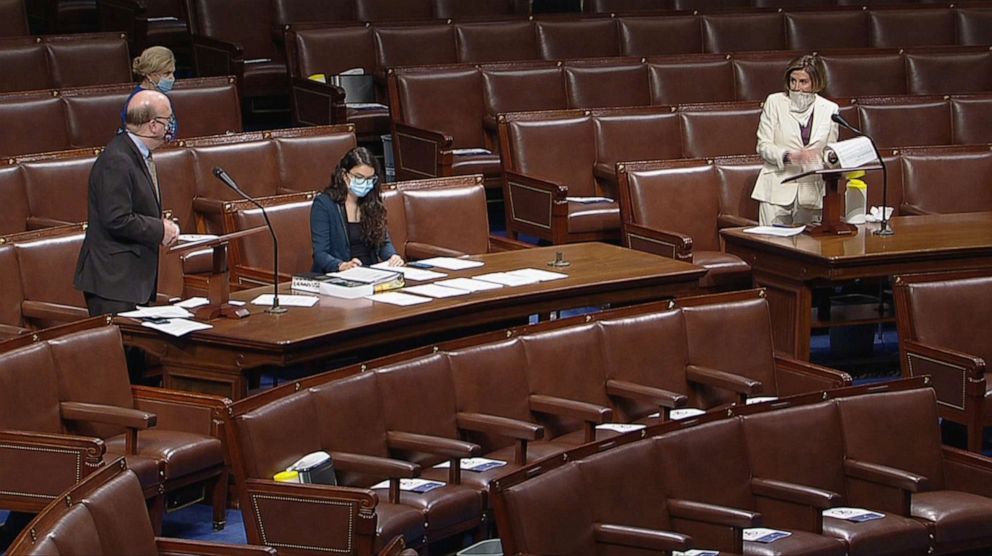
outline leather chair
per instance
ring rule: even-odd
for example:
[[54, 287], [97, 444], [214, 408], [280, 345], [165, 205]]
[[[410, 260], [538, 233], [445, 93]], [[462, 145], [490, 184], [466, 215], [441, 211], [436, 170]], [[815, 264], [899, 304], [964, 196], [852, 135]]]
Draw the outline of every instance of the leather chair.
[[951, 144], [952, 133], [949, 103], [943, 98], [922, 99], [915, 97], [908, 104], [902, 104], [899, 99], [890, 97], [876, 102], [863, 98], [858, 104], [859, 118], [864, 132], [874, 139], [879, 148], [937, 145]]
[[29, 32], [26, 12], [25, 7], [23, 2], [19, 0], [3, 0], [0, 4], [0, 37], [6, 37], [27, 36]]
[[700, 281], [700, 286], [709, 289], [737, 289], [751, 286], [751, 268], [738, 257], [724, 253], [719, 233], [720, 192], [717, 186], [716, 168], [712, 165], [673, 169], [664, 163], [631, 163], [621, 165], [619, 180], [623, 242], [626, 246], [697, 264], [709, 270]]
[[849, 555], [888, 555], [929, 554], [930, 541], [926, 527], [913, 519], [894, 514], [887, 514], [881, 519], [859, 523], [823, 516], [820, 511], [837, 506], [853, 506], [873, 509], [870, 499], [856, 499], [857, 493], [850, 492], [844, 468], [844, 443], [836, 404], [832, 400], [823, 403], [798, 406], [746, 416], [742, 418], [753, 482], [768, 484], [778, 490], [779, 501], [769, 502], [786, 508], [810, 504], [805, 511], [794, 511], [795, 521], [787, 526], [840, 539], [847, 543]]
[[788, 48], [782, 22], [782, 15], [778, 13], [741, 13], [739, 14], [706, 14], [701, 16], [700, 21], [702, 28], [703, 52], [732, 52], [756, 50], [783, 50]]
[[[459, 62], [478, 63], [517, 60], [533, 60], [541, 58], [533, 21], [520, 21], [518, 22], [483, 22], [475, 23], [463, 22], [455, 25], [456, 41]], [[440, 2], [450, 2], [453, 8], [465, 5], [454, 0], [436, 0]]]
[[67, 148], [69, 144], [68, 135], [65, 124], [67, 119], [63, 102], [46, 91], [32, 94], [3, 95], [0, 99], [0, 112], [9, 131], [0, 140], [0, 151], [5, 157], [35, 152], [53, 151]]
[[780, 89], [783, 81], [782, 77], [784, 69], [792, 59], [800, 54], [794, 50], [780, 50], [780, 51], [756, 53], [742, 52], [734, 55], [732, 61], [735, 80], [735, 99], [739, 101], [763, 101], [769, 93]]
[[955, 96], [950, 99], [952, 138], [954, 144], [970, 145], [992, 143], [992, 99], [964, 96]]
[[470, 4], [465, 3], [458, 0], [433, 0], [434, 17], [439, 18], [475, 17], [498, 18], [510, 16], [518, 16], [525, 17], [530, 15], [530, 3], [524, 0], [479, 0]]
[[593, 170], [595, 176], [605, 189], [618, 191], [617, 163], [632, 160], [676, 159], [684, 157], [681, 120], [674, 107], [652, 106], [651, 107], [618, 109], [601, 109], [593, 111], [596, 143], [596, 160]]
[[[5, 495], [4, 506], [21, 511], [38, 511], [57, 493], [83, 477], [80, 458], [69, 469], [75, 469], [75, 479], [67, 472], [65, 456], [39, 447], [59, 443], [69, 446], [92, 446], [85, 460], [90, 468], [99, 465], [102, 454], [123, 455], [140, 478], [156, 529], [160, 524], [169, 498], [179, 489], [202, 488], [204, 497], [212, 498], [215, 528], [223, 528], [225, 519], [227, 475], [224, 459], [224, 446], [217, 436], [220, 415], [228, 402], [218, 397], [129, 385], [120, 332], [104, 318], [97, 318], [43, 335], [32, 345], [30, 337], [9, 341], [4, 347], [2, 358], [10, 398], [5, 406], [24, 416], [9, 415], [2, 426], [8, 438], [19, 439], [14, 454], [23, 454], [8, 460], [12, 476], [35, 477], [33, 483], [23, 483]], [[36, 387], [45, 389], [45, 395], [34, 398], [19, 398], [21, 393]], [[24, 399], [31, 399], [32, 410], [23, 407]]]
[[273, 0], [274, 23], [280, 27], [290, 26], [303, 23], [352, 22], [356, 22], [355, 6], [356, 2], [352, 0], [331, 0], [327, 1], [313, 0]]
[[[989, 303], [988, 293], [992, 287], [992, 279], [982, 271], [896, 276], [893, 292], [896, 304], [903, 376], [930, 375], [933, 380], [939, 414], [943, 418], [964, 425], [967, 431], [967, 446], [970, 451], [982, 452], [984, 427], [992, 425], [992, 391], [985, 376], [986, 365], [992, 354], [982, 332], [987, 326], [981, 317], [983, 307]], [[950, 318], [957, 322], [953, 334], [946, 325]]]
[[158, 45], [167, 47], [183, 61], [189, 60], [191, 53], [191, 43], [184, 3], [180, 0], [153, 0], [145, 2], [138, 2], [134, 0], [96, 0], [101, 29], [105, 31], [119, 31], [127, 34], [131, 51], [137, 53], [144, 51], [147, 47]]
[[904, 149], [901, 156], [902, 186], [903, 197], [900, 211], [907, 214], [952, 213], [992, 210], [992, 192], [983, 183], [982, 177], [992, 168], [992, 152], [984, 149], [980, 151], [966, 148], [951, 148], [937, 149]]
[[[454, 28], [450, 25], [443, 24], [417, 25], [377, 26], [372, 33], [377, 55], [375, 78], [384, 83], [386, 70], [391, 67], [420, 64], [424, 65], [453, 63], [457, 61]], [[401, 13], [406, 17], [412, 7], [404, 4]]]
[[608, 65], [575, 63], [564, 66], [564, 75], [569, 106], [575, 108], [584, 108], [634, 106], [645, 106], [650, 104], [647, 85], [647, 67], [640, 62], [626, 64], [613, 62]]
[[834, 54], [826, 53], [821, 55], [826, 71], [826, 88], [822, 94], [832, 98], [905, 94], [907, 90], [907, 81], [905, 64], [901, 55], [891, 51], [884, 51], [884, 54], [868, 57], [852, 54]]
[[992, 541], [992, 492], [987, 458], [941, 445], [935, 391], [926, 389], [882, 393], [879, 400], [869, 396], [837, 399], [846, 450], [845, 469], [855, 484], [880, 510], [919, 520], [926, 526], [934, 544], [934, 553], [942, 554], [972, 550], [987, 550]]
[[132, 80], [131, 67], [131, 60], [126, 38], [123, 34], [110, 32], [46, 36], [42, 39], [47, 47], [48, 67], [52, 77], [52, 88], [64, 88], [128, 82]]
[[819, 11], [804, 11], [786, 12], [783, 17], [790, 48], [798, 50], [817, 50], [827, 48], [866, 48], [871, 47], [867, 16], [862, 10], [826, 10]]
[[703, 158], [728, 155], [750, 154], [756, 143], [755, 131], [758, 127], [761, 113], [760, 105], [749, 103], [735, 103], [731, 104], [712, 104], [704, 106], [681, 106], [679, 112], [682, 127], [683, 152], [686, 158]]
[[[53, 87], [54, 83], [48, 68], [47, 49], [44, 43], [27, 37], [19, 38], [5, 37], [0, 39], [0, 61], [5, 69], [5, 77], [0, 84], [0, 92], [8, 92], [47, 89]], [[23, 2], [12, 2], [23, 9]]]
[[992, 71], [992, 61], [986, 55], [986, 51], [969, 52], [968, 49], [958, 48], [951, 52], [937, 50], [925, 52], [906, 52], [905, 57], [909, 79], [908, 92], [917, 95], [938, 94], [951, 92], [962, 93], [985, 91], [992, 87], [992, 78], [986, 70]]
[[988, 23], [992, 20], [992, 16], [987, 9], [979, 7], [971, 8], [965, 7], [961, 7], [956, 10], [957, 35], [961, 44], [966, 45], [979, 45], [988, 44], [992, 35], [989, 34], [989, 28]]
[[604, 18], [586, 18], [579, 20], [537, 20], [535, 23], [538, 45], [543, 59], [548, 60], [618, 56], [619, 52], [616, 23], [612, 19]]
[[698, 21], [695, 16], [674, 14], [661, 16], [617, 17], [621, 56], [645, 56], [663, 54], [685, 54], [702, 52], [702, 38]]
[[355, 12], [358, 20], [374, 22], [401, 19], [429, 19], [434, 18], [432, 0], [355, 0]]
[[652, 104], [666, 105], [692, 103], [717, 102], [731, 100], [734, 89], [734, 79], [731, 71], [732, 67], [731, 61], [725, 56], [713, 55], [687, 57], [667, 57], [663, 59], [650, 59], [648, 63], [650, 95]]
[[788, 527], [796, 508], [783, 509], [767, 502], [775, 499], [770, 491], [752, 477], [749, 466], [741, 463], [748, 461], [748, 451], [740, 421], [736, 419], [723, 419], [663, 435], [655, 440], [656, 467], [662, 476], [670, 503], [689, 503], [721, 508], [725, 511], [736, 510], [745, 527], [763, 526], [789, 531], [791, 535], [767, 545], [744, 540], [742, 550], [732, 531], [725, 531], [723, 539], [717, 538], [717, 547], [757, 555], [771, 554], [842, 555], [847, 553], [847, 544], [840, 540]]
[[[956, 44], [955, 16], [951, 10], [921, 10], [917, 9], [887, 10], [871, 10], [868, 15], [869, 35], [872, 41], [871, 46], [878, 48], [900, 48]], [[925, 33], [914, 32], [913, 29], [926, 29]]]
[[221, 556], [275, 555], [275, 549], [246, 545], [226, 545], [212, 542], [162, 538], [156, 538], [144, 507], [140, 485], [134, 472], [128, 469], [124, 458], [118, 458], [92, 474], [56, 498], [41, 511], [13, 543], [7, 552], [11, 556], [27, 556], [47, 554], [194, 554]]

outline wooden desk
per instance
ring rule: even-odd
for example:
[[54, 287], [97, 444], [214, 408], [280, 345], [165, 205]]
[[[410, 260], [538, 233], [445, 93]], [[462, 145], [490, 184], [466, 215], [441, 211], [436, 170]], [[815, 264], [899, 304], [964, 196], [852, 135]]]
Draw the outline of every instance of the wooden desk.
[[[704, 268], [666, 258], [601, 243], [583, 243], [481, 255], [472, 258], [486, 262], [484, 267], [463, 271], [444, 271], [452, 278], [531, 267], [556, 271], [546, 265], [559, 250], [572, 265], [559, 270], [569, 278], [513, 288], [508, 287], [406, 307], [373, 302], [366, 299], [348, 300], [324, 296], [313, 308], [292, 307], [283, 315], [266, 314], [262, 307], [251, 306], [252, 315], [242, 320], [212, 320], [213, 328], [178, 338], [160, 334], [129, 319], [118, 318], [125, 342], [159, 355], [162, 363], [164, 385], [169, 388], [190, 389], [220, 393], [237, 400], [247, 395], [249, 381], [265, 366], [283, 367], [352, 354], [364, 359], [444, 339], [518, 323], [529, 315], [585, 306], [620, 305], [656, 300], [694, 291]], [[232, 294], [232, 299], [250, 300], [261, 293], [271, 293], [271, 286]]]
[[737, 228], [722, 231], [727, 251], [739, 256], [751, 265], [756, 285], [767, 288], [776, 349], [804, 360], [809, 360], [810, 345], [812, 289], [816, 287], [829, 286], [860, 278], [885, 277], [897, 274], [959, 269], [992, 268], [992, 212], [939, 215], [893, 217], [890, 223], [896, 235], [885, 237], [872, 235], [878, 224], [861, 225], [854, 236], [812, 237], [804, 233], [790, 238], [780, 238], [748, 234]]

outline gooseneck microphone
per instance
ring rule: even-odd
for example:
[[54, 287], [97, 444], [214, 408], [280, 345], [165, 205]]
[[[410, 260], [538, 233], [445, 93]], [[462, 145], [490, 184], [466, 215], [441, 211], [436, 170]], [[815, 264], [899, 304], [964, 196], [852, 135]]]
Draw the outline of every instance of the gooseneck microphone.
[[853, 126], [848, 122], [838, 113], [834, 113], [830, 116], [832, 121], [845, 128], [857, 135], [867, 138], [872, 146], [882, 170], [883, 178], [883, 194], [882, 217], [879, 229], [874, 232], [875, 235], [884, 236], [889, 236], [895, 233], [889, 226], [889, 218], [887, 214], [887, 171], [885, 163], [874, 139]]
[[225, 170], [216, 166], [213, 170], [213, 174], [228, 187], [234, 191], [240, 196], [253, 204], [259, 208], [272, 237], [274, 253], [273, 256], [274, 265], [273, 284], [273, 299], [272, 306], [266, 309], [265, 312], [277, 314], [285, 313], [288, 309], [279, 305], [279, 295], [278, 291], [279, 281], [279, 257], [278, 240], [266, 212], [264, 207], [241, 189]]

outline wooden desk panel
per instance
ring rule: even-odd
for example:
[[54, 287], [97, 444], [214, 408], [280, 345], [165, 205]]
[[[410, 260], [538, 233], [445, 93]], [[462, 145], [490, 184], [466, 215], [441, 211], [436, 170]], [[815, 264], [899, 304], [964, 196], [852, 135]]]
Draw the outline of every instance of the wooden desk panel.
[[739, 256], [751, 265], [756, 285], [767, 288], [772, 317], [776, 349], [804, 360], [809, 360], [812, 288], [835, 285], [859, 278], [887, 277], [895, 274], [981, 268], [992, 268], [992, 213], [976, 213], [895, 217], [890, 221], [896, 235], [885, 237], [872, 235], [878, 224], [861, 225], [854, 236], [814, 237], [804, 234], [788, 238], [781, 238], [748, 234], [737, 228], [722, 231], [727, 251]]
[[[584, 306], [621, 305], [656, 300], [694, 291], [704, 270], [694, 265], [602, 243], [584, 243], [488, 254], [471, 258], [486, 262], [485, 266], [464, 271], [445, 271], [450, 278], [531, 267], [552, 270], [547, 264], [559, 250], [572, 265], [559, 270], [569, 278], [513, 288], [508, 287], [406, 307], [395, 306], [363, 299], [350, 300], [321, 296], [319, 304], [311, 308], [290, 307], [285, 315], [266, 314], [261, 306], [250, 306], [253, 315], [241, 320], [213, 320], [214, 328], [176, 339], [150, 330], [129, 319], [118, 318], [126, 342], [159, 355], [163, 368], [163, 382], [167, 388], [188, 388], [216, 392], [238, 399], [247, 395], [250, 374], [265, 366], [282, 367], [347, 355], [358, 355], [361, 359], [442, 339], [516, 323], [530, 315]], [[238, 292], [231, 298], [247, 300], [271, 291], [271, 286]], [[289, 293], [287, 284], [280, 290]]]

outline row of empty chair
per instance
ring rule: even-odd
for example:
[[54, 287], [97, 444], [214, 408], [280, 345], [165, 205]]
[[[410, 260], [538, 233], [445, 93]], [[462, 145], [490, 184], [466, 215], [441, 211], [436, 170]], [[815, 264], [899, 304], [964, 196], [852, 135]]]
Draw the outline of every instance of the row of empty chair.
[[[500, 174], [497, 133], [499, 114], [521, 111], [763, 100], [769, 93], [781, 90], [783, 69], [798, 52], [767, 52], [729, 56], [709, 55], [652, 58], [645, 60], [593, 60], [562, 63], [519, 63], [402, 68], [389, 72], [389, 87], [397, 176], [403, 179], [466, 173], [485, 173], [489, 186], [498, 187]], [[913, 51], [854, 51], [822, 54], [829, 83], [824, 96], [835, 99], [869, 96], [944, 94], [992, 91], [992, 53], [987, 48]], [[700, 145], [721, 140], [722, 129], [715, 138], [712, 134], [694, 138]], [[737, 138], [756, 129], [757, 117], [750, 129], [736, 128], [730, 130]], [[362, 111], [358, 127], [376, 124]], [[990, 72], [972, 72], [978, 67], [988, 67]]]
[[[806, 8], [817, 8], [837, 6], [862, 7], [881, 7], [904, 4], [898, 0], [870, 0], [866, 1], [850, 0], [588, 0], [583, 2], [582, 10], [586, 13], [628, 13], [673, 10], [735, 9], [750, 8], [781, 8], [785, 9]], [[916, 5], [939, 4], [932, 0], [922, 0]]]
[[0, 39], [0, 92], [55, 89], [95, 85], [123, 83], [132, 81], [131, 62], [126, 37], [120, 33], [93, 33], [95, 34], [30, 36]]
[[[508, 233], [526, 233], [555, 243], [614, 238], [619, 221], [616, 200], [624, 194], [617, 190], [617, 164], [624, 161], [662, 160], [754, 154], [755, 134], [760, 116], [760, 104], [740, 104], [598, 110], [555, 111], [501, 114], [499, 123]], [[845, 103], [840, 114], [874, 138], [882, 148], [961, 144], [988, 145], [992, 140], [988, 125], [992, 118], [992, 97], [966, 96], [869, 100]], [[907, 175], [890, 176], [890, 202], [903, 200], [903, 189], [911, 190], [904, 213], [951, 212], [951, 206], [972, 207], [969, 211], [984, 210], [988, 196], [979, 176], [967, 173], [987, 168], [988, 147], [975, 146], [969, 162], [944, 169], [952, 184], [934, 181], [933, 173], [922, 176], [910, 169]], [[741, 184], [739, 195], [748, 196], [757, 174], [755, 170], [750, 184]], [[603, 197], [614, 200], [588, 204], [578, 197]], [[733, 213], [754, 220], [750, 206], [745, 213]], [[949, 188], [967, 197], [946, 195]], [[633, 211], [645, 207], [633, 202]], [[930, 202], [934, 195], [940, 196], [935, 205]]]
[[[89, 147], [103, 147], [112, 139], [122, 125], [120, 116], [125, 103], [134, 88], [134, 83], [0, 94], [0, 117], [5, 123], [7, 131], [0, 140], [0, 157], [6, 158], [29, 154]], [[169, 95], [176, 115], [179, 119], [181, 136], [188, 137], [236, 133], [242, 131], [241, 109], [237, 87], [233, 77], [179, 79]]]
[[[477, 527], [489, 503], [489, 484], [522, 465], [612, 433], [597, 424], [666, 420], [673, 409], [722, 407], [757, 396], [779, 396], [849, 385], [848, 374], [776, 355], [771, 343], [769, 307], [759, 290], [632, 307], [512, 329], [445, 343], [305, 378], [258, 394], [235, 404], [226, 428], [249, 541], [292, 551], [365, 551], [399, 532], [412, 545], [432, 542], [455, 531]], [[271, 477], [305, 454], [319, 450], [330, 452], [337, 472], [338, 487], [276, 483]], [[481, 455], [506, 462], [506, 466], [482, 472], [461, 471], [455, 462], [446, 469], [436, 464]], [[399, 479], [418, 477], [447, 483], [423, 495], [397, 489]], [[299, 528], [300, 519], [320, 521], [324, 528]], [[369, 488], [388, 478], [390, 488]]]
[[151, 511], [152, 522], [158, 531], [166, 506], [166, 498], [190, 487], [204, 489], [200, 494], [212, 500], [214, 527], [224, 527], [228, 476], [219, 419], [230, 401], [220, 397], [130, 385], [120, 331], [104, 316], [0, 342], [0, 396], [2, 400], [0, 415], [0, 461], [5, 472], [0, 475], [0, 506], [22, 512], [38, 512], [68, 488], [99, 467], [122, 455], [137, 475]]
[[[574, 449], [564, 457], [544, 460], [501, 480], [495, 491], [497, 517], [503, 548], [509, 554], [600, 554], [612, 551], [709, 549], [731, 554], [824, 555], [878, 556], [889, 555], [979, 553], [992, 548], [992, 459], [941, 445], [935, 393], [920, 380], [802, 396], [658, 426], [605, 443]], [[881, 515], [877, 519], [859, 523], [822, 515], [825, 510], [840, 507], [865, 508]], [[742, 529], [763, 526], [792, 533], [768, 544], [742, 540]]]

